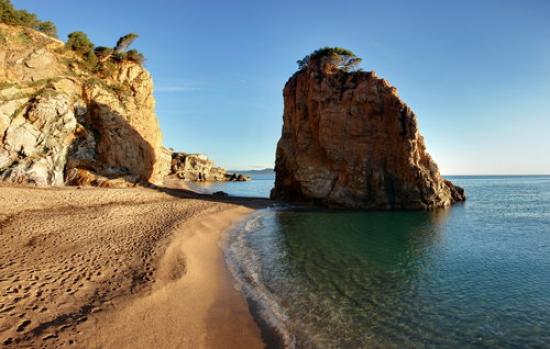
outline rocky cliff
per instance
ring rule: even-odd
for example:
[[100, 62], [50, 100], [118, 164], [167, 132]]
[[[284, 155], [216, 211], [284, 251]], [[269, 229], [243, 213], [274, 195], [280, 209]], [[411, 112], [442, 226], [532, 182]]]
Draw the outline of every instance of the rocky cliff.
[[235, 173], [228, 173], [225, 169], [215, 166], [213, 161], [209, 160], [207, 156], [203, 154], [191, 154], [180, 152], [174, 152], [172, 155], [171, 170], [171, 174], [182, 180], [195, 181], [249, 181], [250, 177]]
[[170, 158], [162, 151], [160, 126], [154, 110], [153, 83], [150, 75], [141, 65], [128, 61], [121, 62], [113, 66], [110, 76], [101, 76], [86, 68], [82, 59], [66, 51], [62, 42], [31, 29], [0, 24], [0, 179], [7, 182], [43, 185], [61, 185], [65, 184], [115, 186], [131, 185], [140, 182], [160, 183], [170, 168]]
[[465, 198], [463, 190], [441, 177], [438, 167], [427, 152], [423, 138], [419, 132], [415, 114], [399, 97], [395, 88], [372, 72], [349, 72], [318, 65], [311, 65], [303, 68], [291, 77], [284, 88], [284, 124], [281, 138], [278, 143], [276, 161], [276, 182], [272, 194], [272, 198], [290, 201], [310, 201], [329, 206], [374, 209], [429, 209], [448, 206]]

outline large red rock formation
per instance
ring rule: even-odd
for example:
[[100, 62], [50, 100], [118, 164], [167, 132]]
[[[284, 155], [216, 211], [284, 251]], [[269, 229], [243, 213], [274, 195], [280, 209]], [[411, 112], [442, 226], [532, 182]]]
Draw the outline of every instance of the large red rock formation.
[[419, 132], [415, 114], [398, 96], [397, 90], [386, 81], [377, 77], [373, 72], [347, 72], [337, 69], [329, 69], [312, 66], [303, 68], [291, 77], [284, 88], [284, 124], [281, 138], [277, 147], [275, 187], [272, 192], [272, 198], [289, 201], [308, 201], [330, 206], [373, 209], [429, 209], [448, 206], [465, 199], [464, 190], [441, 177], [438, 167], [427, 152], [423, 138]]

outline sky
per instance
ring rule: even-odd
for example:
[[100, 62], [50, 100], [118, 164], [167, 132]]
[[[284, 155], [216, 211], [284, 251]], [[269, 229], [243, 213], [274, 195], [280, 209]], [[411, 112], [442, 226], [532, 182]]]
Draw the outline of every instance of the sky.
[[158, 113], [166, 145], [180, 151], [205, 153], [218, 164], [229, 169], [245, 169], [273, 167], [277, 140], [281, 136], [283, 105], [282, 90], [286, 81], [297, 69], [296, 61], [317, 48], [328, 46], [340, 46], [350, 49], [363, 58], [362, 69], [374, 71], [397, 88], [401, 97], [415, 112], [429, 151], [443, 174], [550, 174], [550, 1], [544, 0], [451, 0], [315, 1], [258, 0], [242, 1], [177, 0], [139, 1], [12, 0], [15, 6], [37, 13], [42, 20], [52, 20], [57, 24], [61, 40], [74, 31], [85, 31], [97, 46], [113, 46], [119, 37], [132, 31], [141, 35], [133, 46], [145, 54], [147, 67], [153, 74]]

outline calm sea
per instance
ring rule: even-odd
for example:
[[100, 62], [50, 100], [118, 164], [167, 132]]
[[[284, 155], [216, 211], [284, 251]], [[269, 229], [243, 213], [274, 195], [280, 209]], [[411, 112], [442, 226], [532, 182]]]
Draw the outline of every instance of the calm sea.
[[[453, 181], [467, 189], [468, 201], [451, 209], [432, 212], [367, 212], [322, 210], [298, 211], [288, 207], [272, 208], [257, 212], [231, 234], [226, 251], [226, 258], [232, 271], [260, 317], [281, 334], [288, 346], [299, 348], [550, 348], [550, 177], [451, 177]], [[266, 196], [273, 183], [272, 178], [265, 183], [235, 183], [231, 185], [251, 186], [255, 188], [252, 196]], [[243, 195], [240, 191], [229, 189], [226, 183], [225, 192]]]
[[206, 193], [213, 193], [219, 191], [223, 191], [231, 195], [246, 197], [269, 197], [270, 192], [274, 185], [274, 174], [247, 174], [254, 180], [246, 182], [186, 182], [187, 185], [197, 192]]

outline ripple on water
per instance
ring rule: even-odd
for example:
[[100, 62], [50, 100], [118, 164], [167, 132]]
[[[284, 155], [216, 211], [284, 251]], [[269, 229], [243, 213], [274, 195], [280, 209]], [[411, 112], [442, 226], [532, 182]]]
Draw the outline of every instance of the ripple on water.
[[298, 211], [279, 209], [268, 209], [255, 214], [231, 234], [226, 251], [227, 261], [243, 290], [256, 306], [259, 315], [282, 335], [288, 346], [303, 348], [369, 347], [392, 348], [445, 347], [476, 348], [488, 347], [511, 348], [548, 346], [550, 339], [550, 177], [472, 178], [453, 179], [468, 190], [469, 201], [452, 209], [434, 212], [398, 212]]

